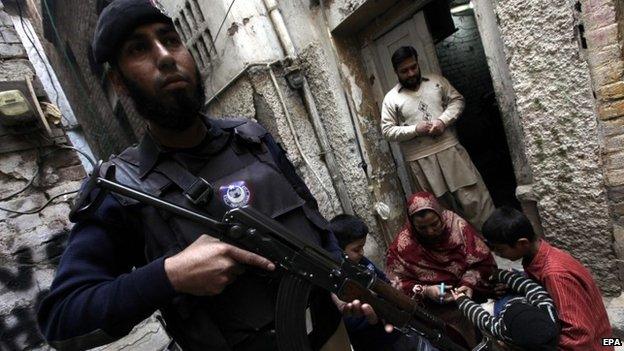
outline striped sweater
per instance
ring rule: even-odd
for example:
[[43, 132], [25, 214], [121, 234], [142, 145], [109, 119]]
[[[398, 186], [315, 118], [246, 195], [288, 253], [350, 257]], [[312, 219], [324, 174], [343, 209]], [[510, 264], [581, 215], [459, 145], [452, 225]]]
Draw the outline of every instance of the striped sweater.
[[520, 303], [530, 304], [539, 308], [547, 312], [554, 324], [558, 324], [558, 319], [554, 303], [545, 289], [534, 281], [517, 272], [502, 270], [497, 270], [496, 275], [498, 281], [505, 284], [514, 292], [521, 296], [512, 298], [506, 303], [499, 316], [493, 316], [479, 305], [466, 296], [460, 297], [457, 301], [460, 311], [475, 325], [483, 332], [505, 342], [512, 343], [509, 333], [506, 326], [503, 322], [503, 318], [505, 311], [511, 304]]

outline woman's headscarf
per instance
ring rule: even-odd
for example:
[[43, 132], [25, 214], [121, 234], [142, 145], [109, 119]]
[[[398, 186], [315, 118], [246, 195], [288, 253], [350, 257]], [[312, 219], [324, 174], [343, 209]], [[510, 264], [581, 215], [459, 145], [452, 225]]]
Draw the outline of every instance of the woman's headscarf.
[[[490, 251], [474, 228], [465, 220], [453, 212], [443, 208], [432, 194], [425, 192], [420, 192], [412, 195], [408, 201], [408, 220], [389, 248], [387, 259], [387, 268], [388, 274], [395, 286], [411, 296], [413, 285], [418, 284], [432, 285], [443, 282], [458, 287], [463, 285], [473, 288], [477, 293], [489, 290], [487, 280], [496, 266]], [[435, 243], [429, 244], [418, 241], [418, 236], [411, 222], [411, 218], [415, 213], [430, 209], [439, 216], [443, 226], [442, 239]]]

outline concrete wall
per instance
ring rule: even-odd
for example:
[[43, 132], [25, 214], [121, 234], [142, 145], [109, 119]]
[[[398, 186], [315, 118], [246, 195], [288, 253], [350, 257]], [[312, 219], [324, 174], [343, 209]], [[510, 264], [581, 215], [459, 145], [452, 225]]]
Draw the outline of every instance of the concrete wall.
[[524, 138], [524, 146], [533, 180], [532, 186], [545, 235], [556, 245], [568, 250], [589, 267], [605, 293], [614, 294], [620, 291], [620, 282], [617, 278], [614, 259], [612, 226], [602, 173], [602, 161], [600, 157], [600, 141], [588, 65], [583, 55], [577, 32], [578, 17], [573, 3], [561, 0], [541, 1], [514, 1], [493, 1], [494, 10], [502, 39], [504, 56], [508, 64], [517, 112]]

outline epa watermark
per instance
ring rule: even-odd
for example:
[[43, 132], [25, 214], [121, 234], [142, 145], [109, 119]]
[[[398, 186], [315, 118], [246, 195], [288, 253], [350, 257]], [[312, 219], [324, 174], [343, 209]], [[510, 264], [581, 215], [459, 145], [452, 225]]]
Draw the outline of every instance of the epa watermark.
[[618, 338], [602, 338], [601, 340], [602, 346], [624, 346], [622, 339]]

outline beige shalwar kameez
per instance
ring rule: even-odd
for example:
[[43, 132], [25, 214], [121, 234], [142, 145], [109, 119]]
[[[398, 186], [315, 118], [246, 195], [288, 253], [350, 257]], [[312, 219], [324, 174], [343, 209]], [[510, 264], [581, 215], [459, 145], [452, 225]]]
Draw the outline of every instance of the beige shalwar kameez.
[[[479, 230], [494, 208], [490, 195], [480, 175], [466, 151], [459, 143], [454, 124], [464, 108], [464, 97], [444, 78], [437, 75], [425, 75], [417, 91], [405, 88], [399, 83], [387, 93], [384, 99], [382, 109], [381, 127], [384, 137], [389, 141], [399, 142], [406, 162], [411, 174], [411, 179], [416, 190], [432, 192], [447, 208], [460, 213]], [[441, 135], [434, 137], [417, 134], [416, 125], [420, 122], [432, 122], [438, 118], [447, 127]]]

